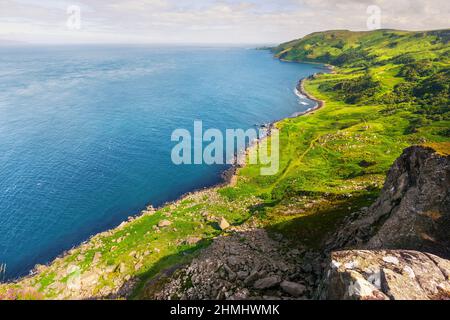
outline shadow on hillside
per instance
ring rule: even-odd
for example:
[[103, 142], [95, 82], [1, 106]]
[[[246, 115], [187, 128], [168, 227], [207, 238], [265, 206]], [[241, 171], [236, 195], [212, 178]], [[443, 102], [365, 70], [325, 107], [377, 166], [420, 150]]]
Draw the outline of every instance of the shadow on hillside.
[[[174, 286], [184, 292], [194, 286], [191, 277], [195, 271], [190, 270], [186, 273], [187, 277], [183, 274], [176, 274], [177, 271], [184, 272], [184, 268], [196, 257], [195, 269], [199, 270], [195, 286], [201, 293], [197, 296], [199, 292], [195, 290], [189, 293], [189, 299], [221, 300], [227, 297], [223, 294], [232, 288], [237, 292], [245, 288], [252, 291], [252, 297], [267, 295], [276, 297], [275, 293], [280, 288], [268, 288], [257, 290], [252, 290], [253, 286], [242, 281], [236, 282], [228, 278], [229, 272], [224, 270], [240, 271], [243, 262], [248, 270], [256, 270], [267, 275], [279, 274], [282, 278], [303, 282], [306, 277], [311, 275], [309, 270], [307, 274], [300, 274], [300, 265], [297, 257], [286, 254], [294, 249], [288, 242], [273, 238], [262, 228], [249, 229], [251, 230], [234, 231], [218, 236], [206, 251], [198, 250], [182, 263], [172, 265], [167, 263], [173, 256], [164, 257], [156, 264], [153, 271], [162, 265], [166, 266], [156, 274], [151, 270], [126, 283], [121, 290], [126, 293], [128, 289], [137, 279], [141, 282], [135, 286], [134, 295], [128, 296], [129, 299], [154, 299], [165, 298]], [[212, 293], [205, 289], [219, 284], [225, 290], [220, 297], [220, 292]], [[239, 259], [239, 264], [232, 264], [228, 266], [230, 256]], [[180, 300], [178, 293], [172, 292], [171, 300]], [[118, 294], [119, 297], [125, 297], [127, 294]], [[161, 296], [161, 291], [165, 288], [165, 292]], [[211, 262], [218, 263], [211, 266]], [[312, 292], [308, 291], [309, 298]]]
[[[320, 204], [304, 210], [299, 209], [297, 210], [290, 208], [289, 212], [284, 211], [282, 206], [278, 213], [271, 213], [271, 210], [283, 201], [277, 201], [273, 203], [260, 204], [249, 209], [253, 215], [257, 215], [276, 222], [268, 225], [265, 229], [270, 233], [279, 233], [286, 237], [297, 244], [306, 246], [313, 249], [320, 249], [329, 236], [336, 231], [346, 217], [363, 207], [369, 207], [375, 200], [376, 196], [365, 193], [363, 194], [354, 194], [350, 197], [345, 197], [333, 195], [322, 196], [329, 201], [325, 204]], [[321, 196], [319, 193], [310, 196], [317, 199]]]
[[93, 296], [86, 300], [118, 299], [132, 299], [141, 298], [141, 292], [149, 290], [156, 290], [164, 285], [166, 279], [173, 275], [176, 271], [187, 264], [201, 252], [201, 250], [207, 247], [211, 244], [211, 240], [206, 239], [201, 241], [193, 247], [179, 252], [175, 254], [168, 255], [160, 259], [149, 269], [133, 277], [125, 282], [118, 291], [113, 294], [105, 296], [101, 295]]
[[[313, 208], [306, 214], [290, 214], [283, 217], [283, 221], [271, 224], [264, 228], [273, 239], [278, 240], [280, 233], [286, 239], [293, 243], [293, 247], [303, 248], [319, 251], [327, 240], [338, 228], [342, 223], [345, 217], [362, 207], [370, 205], [374, 199], [368, 199], [368, 194], [356, 195], [347, 199], [337, 200], [328, 206]], [[147, 297], [151, 297], [163, 287], [175, 272], [192, 261], [201, 251], [212, 243], [212, 240], [203, 240], [194, 247], [172, 255], [165, 256], [155, 263], [152, 268], [140, 274], [125, 282], [124, 284], [114, 296], [104, 297], [92, 297], [92, 299], [100, 299], [109, 298], [114, 299], [126, 297], [130, 299], [140, 299]], [[255, 215], [262, 215], [267, 211], [276, 206], [279, 202], [275, 203], [269, 203], [248, 208]], [[234, 234], [245, 234], [249, 231], [243, 231], [241, 232], [234, 232]], [[217, 239], [228, 238], [220, 235]]]
[[313, 249], [321, 249], [330, 236], [341, 226], [345, 218], [364, 207], [370, 206], [375, 201], [366, 195], [357, 195], [345, 200], [338, 200], [327, 205], [314, 208], [309, 212], [305, 214], [295, 215], [290, 215], [283, 217], [283, 221], [271, 225], [266, 228], [269, 232], [274, 232], [279, 233], [297, 244], [300, 244]]

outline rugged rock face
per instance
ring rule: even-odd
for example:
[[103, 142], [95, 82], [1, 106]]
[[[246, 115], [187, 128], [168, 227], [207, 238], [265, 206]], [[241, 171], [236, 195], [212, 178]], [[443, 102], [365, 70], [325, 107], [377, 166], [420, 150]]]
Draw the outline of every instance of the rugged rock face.
[[323, 299], [374, 300], [411, 300], [450, 299], [450, 261], [438, 257], [434, 255], [415, 251], [400, 250], [396, 251], [374, 251], [352, 250], [350, 251], [340, 251], [332, 253], [330, 265], [326, 273], [319, 297]]
[[[379, 198], [370, 208], [356, 213], [345, 222], [344, 226], [328, 243], [327, 250], [331, 251], [342, 248], [352, 248], [357, 250], [332, 252], [328, 268], [323, 277], [318, 296], [323, 299], [408, 299], [450, 299], [450, 261], [445, 259], [450, 256], [450, 164], [448, 155], [441, 155], [431, 148], [423, 147], [412, 147], [405, 150], [402, 156], [397, 160], [389, 171], [385, 185]], [[400, 249], [402, 250], [384, 251], [378, 249]], [[359, 250], [368, 248], [374, 251]], [[430, 253], [438, 254], [441, 258]]]
[[401, 157], [397, 160], [389, 171], [385, 185], [379, 198], [369, 209], [355, 214], [353, 218], [348, 220], [343, 229], [329, 242], [329, 249], [334, 249], [346, 247], [355, 247], [369, 249], [409, 249], [429, 252], [446, 257], [450, 257], [450, 157], [440, 155], [430, 148], [424, 147], [412, 147], [405, 150]]

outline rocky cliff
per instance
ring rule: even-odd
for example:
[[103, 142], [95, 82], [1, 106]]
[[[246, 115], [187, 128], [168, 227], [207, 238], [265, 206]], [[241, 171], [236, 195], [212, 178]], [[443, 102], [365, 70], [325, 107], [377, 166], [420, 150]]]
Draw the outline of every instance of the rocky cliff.
[[449, 156], [440, 154], [430, 147], [409, 147], [396, 161], [389, 171], [382, 193], [376, 202], [368, 209], [356, 213], [346, 221], [345, 225], [329, 243], [329, 249], [348, 247], [355, 247], [369, 249], [410, 249], [430, 252], [446, 257], [450, 257], [450, 173]]
[[[450, 299], [450, 263], [448, 259], [450, 255], [450, 165], [448, 152], [440, 153], [433, 148], [416, 146], [406, 149], [400, 158], [394, 163], [387, 176], [386, 182], [380, 196], [374, 204], [369, 208], [353, 214], [329, 242], [326, 249], [330, 252], [327, 269], [324, 274], [318, 296], [324, 299]], [[354, 250], [332, 251], [348, 247]]]
[[325, 275], [319, 295], [319, 299], [346, 300], [436, 300], [450, 298], [450, 285], [449, 281], [450, 271], [450, 261], [428, 253], [405, 250], [351, 250], [332, 252], [330, 266]]

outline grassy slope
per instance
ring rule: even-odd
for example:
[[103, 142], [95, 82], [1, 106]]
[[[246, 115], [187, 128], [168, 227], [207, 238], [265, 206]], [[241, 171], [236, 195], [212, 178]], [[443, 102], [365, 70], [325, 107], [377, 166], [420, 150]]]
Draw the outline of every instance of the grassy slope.
[[[174, 264], [187, 261], [213, 238], [221, 233], [213, 222], [223, 217], [236, 226], [250, 219], [258, 225], [282, 233], [303, 245], [317, 248], [347, 214], [373, 202], [381, 187], [387, 170], [404, 148], [412, 144], [444, 142], [444, 148], [448, 148], [448, 135], [449, 121], [444, 117], [427, 119], [426, 124], [411, 130], [411, 124], [420, 116], [414, 103], [393, 106], [367, 99], [355, 104], [345, 103], [340, 93], [330, 89], [330, 85], [370, 72], [379, 84], [379, 96], [393, 91], [395, 85], [407, 81], [398, 75], [403, 64], [392, 63], [393, 58], [407, 55], [419, 59], [428, 58], [440, 70], [449, 67], [449, 43], [434, 34], [377, 31], [369, 33], [354, 33], [339, 31], [315, 34], [280, 46], [274, 51], [278, 57], [289, 60], [307, 60], [331, 63], [353, 48], [358, 48], [375, 57], [368, 65], [362, 65], [357, 57], [349, 58], [337, 68], [335, 74], [322, 75], [306, 82], [306, 90], [318, 98], [326, 101], [326, 106], [313, 114], [280, 122], [278, 126], [281, 130], [281, 169], [278, 175], [271, 177], [259, 176], [259, 166], [247, 166], [239, 171], [237, 186], [212, 189], [191, 195], [156, 212], [149, 212], [117, 229], [96, 236], [81, 246], [72, 250], [48, 266], [40, 267], [38, 274], [0, 288], [0, 294], [9, 291], [7, 297], [31, 298], [80, 297], [79, 291], [68, 291], [66, 286], [80, 275], [88, 279], [90, 274], [101, 273], [100, 281], [84, 293], [83, 297], [103, 295], [110, 288], [118, 288], [131, 277], [137, 279], [138, 285], [132, 297], [139, 297], [143, 283], [164, 269]], [[204, 240], [196, 244], [188, 244], [183, 241], [193, 235]], [[155, 227], [162, 219], [172, 221], [172, 225], [164, 228]]]
[[[281, 45], [275, 49], [275, 53], [281, 58], [292, 61], [305, 61], [330, 63], [333, 58], [336, 58], [352, 49], [361, 49], [365, 51], [370, 55], [376, 55], [378, 61], [388, 60], [399, 55], [405, 55], [415, 57], [419, 59], [430, 58], [436, 58], [441, 59], [443, 53], [450, 51], [446, 43], [450, 38], [450, 30], [445, 30], [426, 32], [414, 32], [387, 30], [382, 30], [363, 32], [354, 32], [343, 30], [332, 31], [313, 33], [303, 38], [286, 43]], [[353, 58], [350, 63], [356, 62]]]

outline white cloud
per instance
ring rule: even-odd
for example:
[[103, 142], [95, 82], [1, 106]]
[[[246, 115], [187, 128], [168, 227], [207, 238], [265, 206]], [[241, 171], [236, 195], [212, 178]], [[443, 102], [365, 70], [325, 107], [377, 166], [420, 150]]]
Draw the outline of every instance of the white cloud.
[[[213, 42], [230, 43], [235, 42], [258, 43], [275, 43], [299, 37], [311, 32], [330, 29], [348, 29], [365, 30], [367, 17], [366, 10], [368, 5], [377, 4], [382, 10], [382, 28], [425, 29], [448, 28], [448, 18], [450, 11], [450, 2], [442, 0], [427, 1], [423, 0], [278, 0], [112, 0], [79, 0], [75, 1], [65, 0], [0, 0], [0, 38], [36, 42]], [[72, 4], [80, 5], [82, 12], [82, 30], [78, 31], [67, 30], [64, 25], [67, 18], [66, 7]]]

